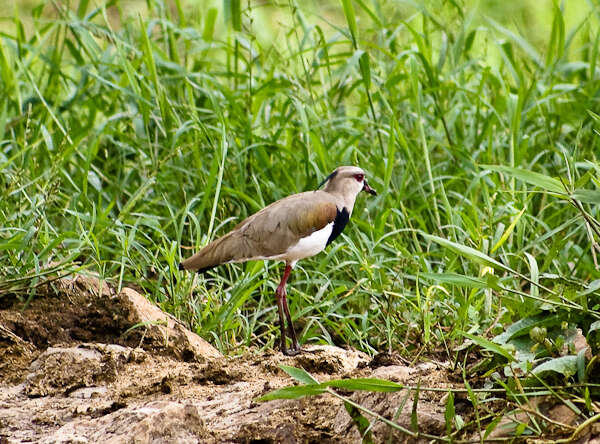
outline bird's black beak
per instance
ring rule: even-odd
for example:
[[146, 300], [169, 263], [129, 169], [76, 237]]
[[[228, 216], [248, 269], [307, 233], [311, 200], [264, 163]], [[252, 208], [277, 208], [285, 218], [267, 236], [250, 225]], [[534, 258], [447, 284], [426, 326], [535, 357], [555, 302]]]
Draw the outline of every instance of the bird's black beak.
[[362, 190], [374, 196], [378, 195], [377, 194], [377, 193], [374, 189], [369, 186], [366, 180], [364, 180], [364, 184]]

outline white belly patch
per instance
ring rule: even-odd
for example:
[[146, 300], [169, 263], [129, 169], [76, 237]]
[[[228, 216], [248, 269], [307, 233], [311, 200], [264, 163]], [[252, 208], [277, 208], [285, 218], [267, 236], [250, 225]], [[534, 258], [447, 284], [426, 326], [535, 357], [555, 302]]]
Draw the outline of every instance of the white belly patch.
[[302, 238], [285, 253], [278, 256], [277, 259], [284, 259], [291, 262], [295, 262], [301, 259], [315, 255], [321, 252], [326, 246], [328, 240], [332, 232], [334, 223], [332, 222], [320, 230], [314, 232], [309, 236]]

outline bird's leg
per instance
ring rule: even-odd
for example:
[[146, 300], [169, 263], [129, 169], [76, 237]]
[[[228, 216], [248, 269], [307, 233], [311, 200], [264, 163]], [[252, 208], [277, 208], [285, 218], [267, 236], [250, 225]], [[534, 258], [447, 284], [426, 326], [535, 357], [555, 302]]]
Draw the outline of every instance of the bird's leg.
[[[286, 263], [286, 267], [280, 283], [276, 290], [276, 297], [278, 309], [281, 332], [280, 346], [281, 352], [285, 355], [291, 356], [297, 354], [300, 350], [294, 329], [287, 301], [286, 283], [292, 269], [291, 265]], [[290, 334], [292, 341], [292, 348], [287, 350], [286, 341], [287, 338], [284, 317], [284, 313], [287, 319], [287, 323], [290, 330]]]
[[292, 346], [291, 350], [296, 354], [300, 351], [300, 346], [299, 346], [295, 331], [288, 306], [287, 297], [284, 296], [283, 301], [283, 308], [287, 319], [288, 327], [292, 342]]
[[287, 356], [286, 337], [286, 333], [284, 317], [283, 300], [278, 288], [276, 291], [276, 297], [278, 309], [280, 328], [281, 328], [280, 339], [280, 349], [283, 354]]

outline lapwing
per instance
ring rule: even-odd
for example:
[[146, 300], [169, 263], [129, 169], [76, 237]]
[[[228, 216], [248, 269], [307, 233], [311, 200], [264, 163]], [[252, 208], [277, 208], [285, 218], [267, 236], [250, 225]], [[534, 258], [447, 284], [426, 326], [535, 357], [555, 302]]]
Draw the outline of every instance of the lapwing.
[[[357, 195], [362, 191], [376, 196], [376, 191], [369, 186], [363, 169], [353, 166], [340, 166], [321, 182], [318, 190], [305, 192], [288, 196], [271, 204], [239, 223], [232, 231], [213, 241], [189, 258], [179, 264], [179, 269], [196, 271], [201, 273], [222, 264], [264, 259], [285, 261], [285, 270], [275, 293], [281, 330], [280, 349], [283, 354], [290, 356], [297, 354], [300, 350], [287, 302], [286, 284], [291, 272], [298, 260], [318, 254], [340, 235], [350, 218]], [[291, 341], [291, 348], [287, 348], [284, 314], [286, 318]]]

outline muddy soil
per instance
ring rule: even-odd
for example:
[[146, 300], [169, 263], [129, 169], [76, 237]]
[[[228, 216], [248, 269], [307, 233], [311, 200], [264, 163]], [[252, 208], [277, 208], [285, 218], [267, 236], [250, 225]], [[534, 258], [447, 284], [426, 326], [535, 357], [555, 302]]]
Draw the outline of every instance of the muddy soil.
[[[264, 353], [251, 352], [239, 357], [224, 357], [214, 348], [130, 288], [117, 294], [112, 287], [93, 278], [79, 276], [74, 279], [63, 279], [46, 287], [26, 307], [16, 297], [0, 296], [0, 443], [154, 443], [169, 442], [192, 443], [360, 443], [361, 437], [342, 401], [329, 394], [294, 400], [257, 401], [258, 397], [272, 390], [294, 384], [294, 380], [279, 368], [281, 364], [304, 368], [320, 381], [353, 377], [376, 377], [406, 384], [441, 388], [460, 387], [460, 383], [443, 363], [428, 362], [407, 366], [394, 356], [380, 355], [373, 360], [359, 351], [327, 346], [305, 346], [305, 351], [296, 357], [286, 357], [275, 351]], [[343, 395], [411, 430], [412, 392], [379, 393], [338, 391]], [[420, 431], [435, 435], [445, 435], [445, 392], [422, 391], [419, 395], [417, 419]], [[376, 422], [371, 431], [374, 442], [417, 442], [381, 422]], [[456, 410], [468, 421], [471, 414], [470, 404], [456, 399]]]

